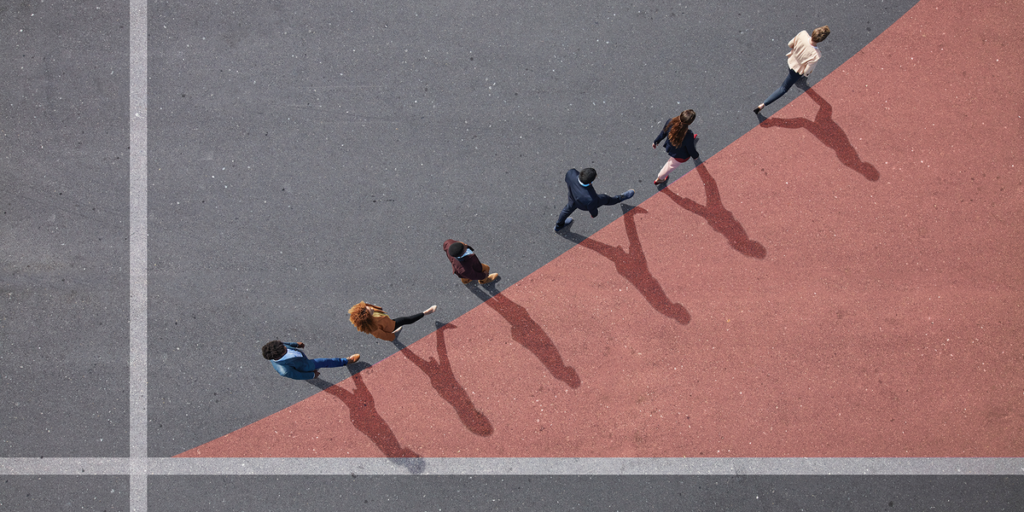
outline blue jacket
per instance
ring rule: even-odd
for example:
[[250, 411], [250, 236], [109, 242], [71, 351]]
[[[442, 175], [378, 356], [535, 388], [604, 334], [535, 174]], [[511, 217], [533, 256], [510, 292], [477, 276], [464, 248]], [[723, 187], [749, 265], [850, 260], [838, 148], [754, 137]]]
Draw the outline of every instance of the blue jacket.
[[595, 218], [598, 214], [598, 207], [602, 206], [603, 202], [597, 193], [594, 189], [593, 184], [586, 186], [582, 185], [579, 180], [579, 171], [574, 168], [568, 171], [565, 176], [565, 181], [568, 187], [569, 194], [568, 199], [577, 209], [586, 210]]
[[289, 348], [286, 354], [277, 360], [271, 360], [271, 363], [275, 370], [282, 376], [298, 380], [309, 380], [314, 378], [315, 363], [309, 359], [301, 352], [297, 350], [292, 350], [298, 348], [296, 343], [284, 342], [283, 344]]
[[673, 119], [668, 119], [659, 135], [654, 142], [656, 146], [662, 139], [666, 139], [664, 146], [668, 155], [678, 160], [685, 160], [689, 158], [700, 158], [695, 146], [695, 137], [692, 130], [687, 131], [680, 147], [673, 146], [668, 138], [669, 125]]

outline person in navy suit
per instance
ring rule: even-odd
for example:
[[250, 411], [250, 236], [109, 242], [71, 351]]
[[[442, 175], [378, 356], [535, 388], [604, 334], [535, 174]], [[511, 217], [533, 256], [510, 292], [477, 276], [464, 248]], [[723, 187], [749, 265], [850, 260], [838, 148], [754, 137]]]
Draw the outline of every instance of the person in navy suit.
[[598, 216], [598, 207], [617, 204], [632, 197], [635, 193], [632, 188], [620, 195], [614, 197], [597, 193], [592, 185], [597, 175], [596, 170], [592, 168], [586, 168], [579, 172], [574, 168], [568, 171], [565, 176], [565, 181], [568, 187], [568, 202], [561, 212], [554, 227], [555, 233], [574, 221], [570, 214], [578, 209], [588, 211], [592, 217]]
[[324, 358], [310, 359], [302, 352], [297, 349], [305, 347], [304, 343], [294, 343], [275, 340], [269, 342], [262, 347], [263, 358], [270, 360], [275, 370], [282, 376], [298, 380], [309, 380], [319, 377], [319, 369], [326, 367], [339, 367], [356, 362], [360, 359], [360, 354], [354, 354], [346, 358]]

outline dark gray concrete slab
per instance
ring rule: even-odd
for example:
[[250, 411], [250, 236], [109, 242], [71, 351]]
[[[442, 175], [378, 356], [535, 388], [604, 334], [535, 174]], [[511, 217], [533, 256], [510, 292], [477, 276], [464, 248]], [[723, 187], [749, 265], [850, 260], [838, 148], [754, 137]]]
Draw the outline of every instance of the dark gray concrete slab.
[[1024, 496], [1024, 477], [849, 476], [839, 477], [805, 476], [490, 476], [427, 476], [385, 477], [381, 476], [321, 477], [159, 477], [150, 479], [150, 512], [206, 510], [231, 511], [272, 510], [313, 511], [325, 509], [378, 511], [568, 511], [707, 510], [751, 511], [778, 510], [916, 511], [927, 510], [957, 512], [965, 511], [1006, 512], [1018, 510]]
[[[706, 159], [757, 124], [750, 111], [785, 78], [785, 44], [797, 31], [828, 23], [833, 30], [812, 83], [852, 56], [910, 7], [914, 1], [839, 2], [821, 5], [792, 1], [733, 3], [592, 2], [491, 4], [475, 2], [271, 3], [236, 2], [153, 2], [150, 6], [150, 310], [150, 455], [170, 456], [235, 430], [316, 392], [314, 387], [281, 379], [259, 355], [259, 346], [272, 338], [307, 343], [311, 356], [344, 356], [358, 351], [370, 365], [395, 352], [392, 345], [355, 331], [344, 312], [359, 299], [379, 304], [397, 316], [440, 305], [434, 320], [451, 320], [480, 302], [453, 277], [439, 244], [448, 237], [468, 241], [503, 278], [502, 289], [569, 248], [572, 243], [550, 232], [565, 199], [564, 171], [593, 165], [599, 172], [597, 190], [613, 194], [636, 187], [636, 204], [656, 192], [651, 182], [666, 156], [650, 146], [664, 120], [685, 108], [695, 108], [701, 153]], [[572, 230], [589, 235], [621, 214], [609, 208], [596, 219], [580, 218]], [[434, 329], [431, 321], [404, 330], [403, 341], [412, 342]], [[341, 381], [349, 372], [327, 371], [323, 377]]]
[[128, 10], [125, 2], [103, 1], [81, 2], [59, 0], [46, 2], [6, 2], [0, 9], [0, 248], [0, 374], [4, 398], [0, 402], [0, 456], [126, 456], [128, 419], [128, 242]]
[[93, 512], [117, 512], [129, 510], [128, 476], [2, 476], [0, 488], [0, 509], [7, 511], [28, 512], [54, 512], [58, 511]]

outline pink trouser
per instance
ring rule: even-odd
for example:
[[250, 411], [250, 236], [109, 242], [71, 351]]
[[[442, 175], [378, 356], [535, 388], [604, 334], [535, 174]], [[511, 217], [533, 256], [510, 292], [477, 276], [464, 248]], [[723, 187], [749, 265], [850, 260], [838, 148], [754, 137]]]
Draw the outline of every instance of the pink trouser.
[[657, 176], [657, 180], [661, 180], [667, 176], [668, 174], [682, 163], [688, 161], [689, 159], [680, 160], [670, 157], [664, 165]]

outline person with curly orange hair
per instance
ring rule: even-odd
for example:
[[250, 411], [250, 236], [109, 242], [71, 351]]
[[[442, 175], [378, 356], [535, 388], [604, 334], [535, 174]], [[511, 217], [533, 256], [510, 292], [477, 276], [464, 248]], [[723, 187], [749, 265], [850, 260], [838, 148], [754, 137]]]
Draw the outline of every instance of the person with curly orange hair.
[[385, 341], [395, 341], [396, 336], [401, 330], [404, 325], [411, 324], [436, 311], [438, 306], [434, 305], [421, 313], [393, 319], [378, 306], [361, 301], [349, 309], [350, 322], [361, 332], [367, 333]]

